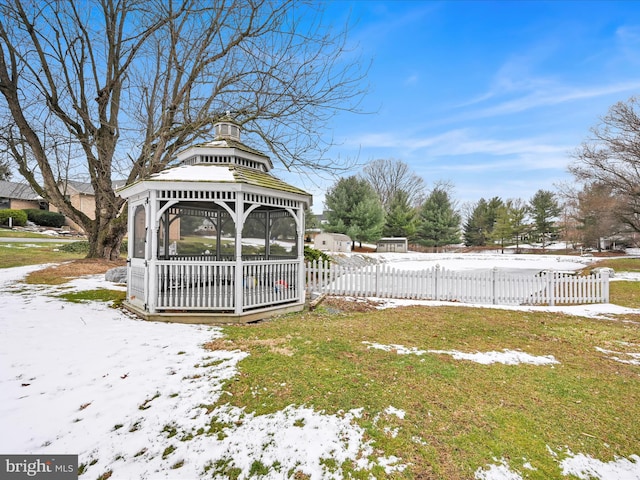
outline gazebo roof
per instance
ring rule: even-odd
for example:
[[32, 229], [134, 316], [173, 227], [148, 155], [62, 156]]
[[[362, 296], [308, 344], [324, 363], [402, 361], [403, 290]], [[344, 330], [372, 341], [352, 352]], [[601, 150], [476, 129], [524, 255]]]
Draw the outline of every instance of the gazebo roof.
[[311, 195], [306, 192], [281, 180], [266, 172], [244, 166], [234, 165], [197, 164], [195, 165], [183, 165], [171, 168], [150, 176], [147, 180], [152, 182], [159, 181], [163, 181], [229, 183], [238, 183], [267, 188], [280, 191], [304, 195]]
[[167, 169], [152, 175], [145, 179], [119, 189], [119, 193], [124, 197], [129, 196], [121, 194], [128, 190], [133, 194], [141, 188], [146, 189], [142, 184], [153, 184], [157, 182], [166, 183], [173, 183], [178, 182], [187, 184], [194, 183], [237, 184], [266, 188], [272, 190], [311, 197], [309, 193], [285, 182], [266, 172], [240, 165], [218, 164], [196, 164], [194, 165], [182, 165]]
[[258, 150], [248, 146], [240, 141], [235, 140], [231, 138], [223, 138], [203, 143], [194, 145], [188, 148], [202, 149], [209, 148], [233, 148], [241, 151], [268, 158], [264, 153]]
[[268, 172], [274, 167], [269, 157], [265, 154], [243, 144], [240, 140], [241, 128], [232, 121], [224, 119], [215, 124], [216, 138], [212, 141], [190, 146], [177, 154], [179, 165], [162, 171], [119, 189], [118, 193], [125, 198], [149, 189], [165, 189], [168, 182], [172, 183], [171, 189], [181, 188], [177, 184], [184, 184], [184, 188], [193, 188], [195, 183], [200, 184], [196, 189], [209, 189], [201, 184], [215, 183], [219, 185], [232, 184], [239, 184], [260, 189], [267, 189], [286, 194], [307, 197], [304, 202], [310, 205], [310, 194], [277, 178]]

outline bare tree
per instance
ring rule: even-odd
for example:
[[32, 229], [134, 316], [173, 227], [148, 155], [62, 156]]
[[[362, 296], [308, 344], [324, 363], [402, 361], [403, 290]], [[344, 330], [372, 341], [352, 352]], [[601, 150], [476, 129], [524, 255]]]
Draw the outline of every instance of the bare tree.
[[[178, 150], [197, 140], [205, 139], [220, 116], [231, 110], [251, 141], [289, 169], [332, 169], [337, 166], [323, 156], [329, 146], [322, 133], [339, 110], [356, 111], [363, 92], [361, 84], [366, 73], [347, 47], [346, 30], [333, 31], [324, 21], [316, 3], [258, 0], [87, 0], [81, 3], [71, 0], [30, 1], [14, 0], [0, 4], [0, 100], [0, 115], [5, 116], [0, 136], [24, 177], [39, 194], [87, 231], [91, 246], [89, 257], [116, 258], [126, 227], [126, 213], [122, 213], [123, 200], [115, 194], [111, 181], [123, 174], [129, 183], [165, 168]], [[89, 179], [95, 192], [96, 206], [94, 218], [73, 207], [65, 196], [65, 186], [71, 175]]]
[[407, 195], [407, 200], [410, 205], [415, 207], [421, 204], [424, 199], [424, 182], [422, 178], [410, 171], [409, 166], [400, 160], [394, 159], [377, 159], [367, 164], [364, 168], [361, 176], [371, 185], [378, 195], [387, 212], [391, 203], [397, 192], [404, 191]]
[[609, 190], [612, 196], [621, 201], [616, 208], [616, 213], [621, 222], [635, 231], [640, 233], [640, 100], [635, 96], [624, 102], [619, 102], [612, 106], [606, 116], [602, 118], [600, 124], [591, 129], [591, 134], [573, 154], [573, 161], [568, 170], [584, 185], [598, 185]]

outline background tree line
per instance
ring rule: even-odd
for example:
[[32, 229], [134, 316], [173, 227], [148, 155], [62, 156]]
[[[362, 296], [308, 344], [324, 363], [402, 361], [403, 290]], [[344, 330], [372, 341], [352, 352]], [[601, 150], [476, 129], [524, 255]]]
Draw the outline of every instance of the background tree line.
[[402, 161], [393, 159], [377, 159], [365, 166], [361, 174], [339, 179], [325, 194], [326, 231], [348, 234], [355, 242], [374, 242], [383, 237], [407, 237], [410, 243], [438, 249], [444, 246], [463, 243], [469, 247], [496, 247], [515, 246], [517, 250], [522, 243], [540, 244], [544, 250], [552, 240], [563, 240], [573, 247], [601, 249], [601, 239], [617, 236], [632, 229], [623, 219], [629, 213], [621, 206], [625, 198], [610, 185], [601, 181], [586, 182], [579, 188], [565, 185], [561, 194], [540, 188], [531, 199], [503, 199], [496, 196], [459, 207], [452, 197], [453, 187], [450, 183], [439, 182], [427, 192], [423, 179], [418, 176]]

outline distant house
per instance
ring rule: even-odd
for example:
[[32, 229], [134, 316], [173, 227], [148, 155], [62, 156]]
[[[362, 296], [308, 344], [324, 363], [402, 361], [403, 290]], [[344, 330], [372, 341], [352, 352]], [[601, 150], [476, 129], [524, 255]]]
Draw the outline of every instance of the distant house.
[[[61, 188], [65, 195], [69, 200], [72, 206], [86, 214], [90, 218], [95, 219], [95, 193], [91, 183], [67, 180]], [[75, 230], [84, 231], [81, 227], [67, 217], [66, 224]], [[125, 181], [123, 180], [113, 182], [114, 189], [124, 186]], [[52, 205], [51, 210], [56, 212], [60, 211], [56, 207]]]
[[314, 248], [321, 251], [340, 252], [351, 252], [353, 246], [353, 242], [350, 237], [344, 234], [334, 233], [319, 233], [314, 240]]
[[16, 210], [31, 209], [37, 209], [48, 210], [48, 203], [40, 196], [27, 184], [7, 181], [0, 181], [0, 209], [12, 209]]
[[377, 245], [377, 252], [384, 253], [392, 252], [405, 253], [408, 251], [408, 241], [406, 237], [386, 237], [378, 240]]

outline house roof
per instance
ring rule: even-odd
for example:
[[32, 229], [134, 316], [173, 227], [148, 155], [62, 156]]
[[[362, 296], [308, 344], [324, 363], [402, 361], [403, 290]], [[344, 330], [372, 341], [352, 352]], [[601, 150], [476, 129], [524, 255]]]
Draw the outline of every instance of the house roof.
[[30, 186], [24, 183], [20, 183], [7, 181], [0, 181], [0, 197], [13, 199], [26, 200], [42, 200], [42, 197], [37, 194]]
[[[66, 180], [67, 188], [71, 188], [76, 192], [82, 194], [90, 195], [94, 195], [95, 193], [94, 189], [91, 183], [87, 182], [83, 182], [70, 180]], [[114, 189], [117, 189], [125, 185], [126, 181], [124, 180], [116, 180], [111, 182]]]

